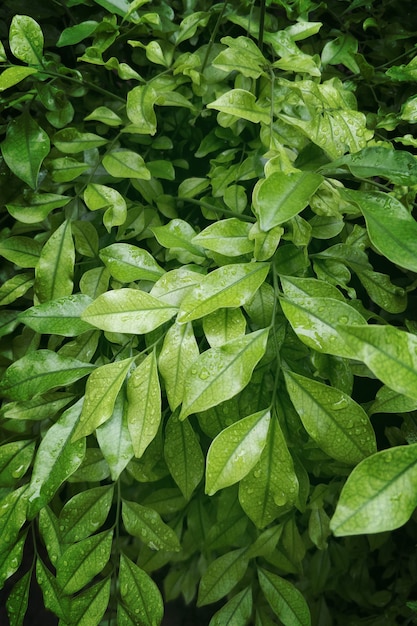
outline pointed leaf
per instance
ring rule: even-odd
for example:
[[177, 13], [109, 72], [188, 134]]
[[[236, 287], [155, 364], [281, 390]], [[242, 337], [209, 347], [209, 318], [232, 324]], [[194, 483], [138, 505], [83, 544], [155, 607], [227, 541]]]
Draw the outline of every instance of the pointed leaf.
[[10, 215], [20, 222], [26, 224], [36, 224], [46, 219], [50, 212], [57, 208], [61, 208], [69, 203], [71, 199], [70, 196], [51, 193], [39, 193], [33, 192], [27, 194], [22, 198], [14, 200], [6, 205]]
[[151, 290], [150, 294], [155, 297], [172, 306], [178, 307], [185, 296], [201, 279], [201, 274], [186, 267], [180, 267], [180, 268], [169, 271], [159, 278]]
[[116, 399], [118, 394], [130, 368], [134, 360], [134, 357], [104, 365], [97, 368], [91, 373], [86, 386], [85, 398], [79, 422], [75, 430], [73, 437], [73, 441], [90, 434], [99, 426], [109, 419], [112, 415]]
[[209, 626], [245, 626], [249, 623], [252, 613], [253, 602], [252, 597], [252, 591], [251, 587], [247, 587], [235, 595], [218, 611], [213, 616], [210, 621]]
[[84, 200], [88, 208], [93, 211], [100, 209], [106, 209], [103, 218], [103, 222], [108, 232], [110, 232], [112, 227], [124, 224], [127, 214], [127, 206], [124, 197], [115, 189], [106, 185], [90, 183], [84, 192]]
[[263, 329], [249, 334], [216, 348], [212, 348], [206, 351], [191, 365], [186, 377], [183, 402], [180, 419], [184, 419], [190, 414], [205, 410], [220, 403], [232, 397], [241, 391], [250, 381], [254, 368], [265, 352], [268, 333], [268, 329]]
[[165, 273], [149, 252], [137, 246], [125, 243], [116, 243], [101, 249], [99, 255], [111, 274], [116, 280], [126, 283], [138, 280], [145, 280], [156, 281]]
[[74, 294], [76, 295], [65, 296], [27, 309], [19, 315], [19, 320], [27, 326], [42, 334], [55, 334], [70, 337], [79, 335], [91, 329], [91, 325], [81, 320], [81, 315], [85, 309], [92, 301], [90, 297], [83, 294]]
[[37, 581], [43, 592], [43, 599], [45, 607], [51, 611], [66, 623], [68, 622], [69, 612], [69, 598], [63, 595], [60, 587], [56, 579], [45, 565], [44, 565], [39, 556], [38, 557], [36, 563], [36, 575]]
[[104, 167], [110, 175], [116, 178], [138, 178], [150, 181], [151, 175], [145, 164], [144, 160], [138, 153], [128, 150], [122, 150], [118, 149], [106, 154], [103, 160], [103, 165]]
[[152, 579], [141, 569], [122, 553], [120, 561], [120, 572], [119, 574], [121, 598], [129, 610], [136, 620], [140, 619], [140, 623], [146, 626], [159, 626], [162, 621], [164, 610], [163, 601], [159, 589]]
[[126, 401], [123, 394], [119, 394], [116, 399], [112, 416], [96, 430], [96, 437], [104, 457], [110, 468], [112, 480], [116, 481], [134, 455], [132, 443], [128, 428]]
[[165, 433], [164, 454], [166, 462], [172, 476], [179, 487], [186, 500], [190, 499], [192, 494], [197, 486], [202, 480], [204, 472], [204, 457], [197, 436], [188, 421], [180, 422], [174, 414], [169, 419], [166, 425]]
[[114, 489], [112, 485], [107, 485], [86, 490], [74, 496], [66, 503], [61, 511], [59, 518], [59, 525], [63, 540], [67, 543], [73, 543], [85, 538], [93, 533], [104, 524], [110, 510], [112, 502]]
[[103, 330], [114, 332], [138, 334], [145, 334], [150, 332], [173, 317], [177, 312], [177, 308], [171, 306], [143, 291], [126, 288], [107, 292], [99, 296], [85, 311], [82, 317], [83, 320]]
[[246, 320], [240, 308], [235, 309], [219, 309], [209, 314], [203, 318], [203, 329], [206, 336], [207, 340], [211, 347], [217, 347], [245, 335], [246, 327]]
[[30, 75], [37, 73], [38, 69], [31, 67], [13, 66], [5, 69], [0, 75], [0, 93], [9, 88], [17, 84], [23, 80]]
[[135, 502], [130, 502], [123, 499], [122, 514], [123, 522], [127, 532], [132, 535], [138, 537], [153, 550], [158, 550], [179, 551], [180, 545], [177, 536], [172, 528], [163, 522], [159, 514], [151, 508], [143, 506]]
[[51, 563], [55, 566], [58, 559], [62, 552], [62, 547], [61, 532], [60, 534], [58, 519], [49, 506], [44, 506], [40, 511], [38, 516], [39, 526], [39, 530], [45, 545]]
[[258, 568], [258, 575], [261, 588], [269, 604], [274, 612], [285, 626], [311, 626], [311, 618], [308, 606], [301, 592], [290, 582], [281, 577], [261, 568]]
[[30, 569], [16, 582], [8, 597], [6, 604], [7, 612], [9, 619], [9, 626], [23, 626], [24, 620], [28, 605], [29, 591], [32, 573]]
[[30, 465], [33, 457], [35, 446], [35, 442], [31, 440], [23, 440], [19, 441], [14, 441], [4, 444], [0, 448], [0, 487], [14, 487], [17, 481], [23, 477]]
[[72, 294], [73, 286], [73, 276], [75, 260], [75, 253], [71, 230], [71, 225], [68, 219], [52, 234], [42, 249], [38, 264], [35, 271], [36, 280], [35, 285], [35, 290], [37, 297], [40, 302], [44, 302]]
[[29, 420], [42, 420], [54, 416], [74, 398], [72, 394], [64, 392], [53, 392], [42, 396], [36, 396], [30, 400], [22, 402], [13, 402], [5, 404], [0, 411], [0, 415], [6, 419]]
[[81, 132], [75, 128], [71, 127], [67, 127], [54, 134], [53, 142], [57, 149], [64, 153], [74, 154], [103, 146], [107, 143], [107, 140], [100, 136], [93, 133]]
[[247, 569], [249, 560], [247, 554], [248, 548], [244, 547], [227, 553], [212, 561], [207, 569], [201, 577], [198, 594], [197, 606], [202, 606], [213, 603], [227, 595], [243, 577]]
[[37, 240], [22, 236], [12, 236], [0, 242], [0, 255], [18, 266], [22, 268], [31, 268], [36, 267], [43, 246]]
[[49, 161], [48, 168], [51, 172], [52, 180], [57, 183], [63, 183], [72, 181], [89, 169], [89, 165], [70, 157], [61, 157]]
[[21, 297], [33, 286], [34, 280], [32, 274], [28, 273], [20, 273], [22, 274], [17, 274], [2, 284], [0, 288], [0, 306], [4, 306], [12, 303]]
[[270, 121], [270, 110], [262, 107], [257, 103], [255, 95], [246, 90], [238, 88], [239, 89], [233, 89], [225, 93], [215, 100], [207, 105], [207, 108], [216, 110], [256, 123], [262, 122], [269, 125]]
[[380, 451], [364, 460], [354, 468], [342, 490], [336, 511], [330, 522], [331, 529], [336, 536], [341, 536], [383, 532], [398, 528], [407, 522], [417, 505], [417, 443], [407, 446], [400, 446]]
[[171, 410], [174, 411], [181, 403], [183, 399], [186, 374], [191, 364], [196, 360], [199, 355], [198, 346], [193, 332], [192, 323], [181, 324], [174, 323], [168, 330], [165, 336], [164, 342], [159, 356], [158, 367], [165, 384], [165, 389]]
[[136, 132], [143, 134], [148, 134], [153, 135], [156, 133], [157, 121], [154, 106], [157, 96], [157, 94], [153, 87], [147, 85], [133, 88], [128, 94], [127, 99], [127, 107], [126, 111], [129, 118], [133, 124]]
[[27, 517], [27, 499], [28, 495], [27, 490], [27, 484], [22, 486], [10, 492], [0, 500], [0, 553], [4, 552], [13, 546], [16, 542], [21, 528], [25, 522]]
[[111, 588], [111, 579], [108, 578], [90, 587], [86, 590], [72, 599], [70, 607], [70, 621], [78, 626], [99, 626], [109, 603]]
[[207, 453], [206, 468], [206, 493], [211, 496], [217, 491], [238, 482], [247, 475], [257, 462], [265, 446], [270, 420], [270, 411], [261, 411], [236, 422], [221, 432], [213, 441]]
[[12, 20], [9, 33], [9, 41], [11, 51], [15, 57], [29, 65], [41, 65], [43, 52], [44, 39], [42, 31], [38, 23], [32, 18], [26, 15], [15, 15]]
[[18, 541], [4, 550], [0, 551], [0, 587], [3, 588], [5, 581], [13, 575], [19, 568], [21, 564], [27, 535], [27, 530]]
[[61, 588], [64, 595], [72, 594], [80, 590], [104, 569], [110, 557], [112, 544], [113, 531], [109, 530], [80, 541], [70, 546], [63, 552], [56, 565], [57, 573], [57, 581]]
[[228, 307], [235, 308], [244, 304], [251, 299], [264, 281], [269, 271], [269, 265], [265, 263], [242, 263], [222, 266], [202, 278], [200, 282], [182, 301], [178, 318], [178, 323], [185, 323], [204, 316], [220, 308]]
[[127, 385], [127, 398], [128, 402], [127, 411], [127, 418], [129, 431], [131, 438], [134, 451], [136, 457], [140, 458], [157, 433], [161, 419], [161, 393], [157, 369], [157, 363], [154, 350], [133, 371], [130, 376]]
[[193, 240], [194, 243], [207, 249], [228, 256], [238, 256], [252, 252], [255, 244], [249, 238], [249, 234], [251, 225], [236, 218], [231, 218], [216, 222], [211, 224], [198, 234]]

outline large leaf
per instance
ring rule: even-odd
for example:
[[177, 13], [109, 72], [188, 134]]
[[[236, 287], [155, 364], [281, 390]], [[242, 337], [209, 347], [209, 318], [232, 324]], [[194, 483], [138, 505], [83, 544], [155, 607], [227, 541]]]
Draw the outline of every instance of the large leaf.
[[113, 493], [113, 485], [107, 485], [88, 489], [72, 497], [64, 506], [61, 511], [59, 518], [59, 526], [63, 539], [67, 543], [76, 542], [89, 536], [101, 527], [106, 519], [112, 503]]
[[90, 373], [94, 366], [69, 357], [63, 357], [50, 350], [40, 350], [29, 353], [12, 364], [6, 371], [0, 383], [0, 392], [13, 400], [22, 401], [30, 400], [34, 396], [51, 390], [58, 387], [69, 385]]
[[70, 615], [71, 623], [75, 623], [79, 626], [99, 626], [106, 610], [110, 599], [111, 585], [111, 578], [100, 581], [72, 599], [70, 607]]
[[79, 422], [73, 436], [73, 441], [90, 434], [99, 426], [109, 419], [112, 415], [116, 399], [122, 385], [133, 362], [134, 357], [100, 366], [92, 372], [87, 382], [85, 394], [85, 398]]
[[269, 604], [274, 612], [285, 626], [311, 626], [311, 618], [308, 606], [300, 591], [290, 582], [279, 576], [259, 567], [258, 570], [258, 575], [261, 588]]
[[265, 263], [241, 263], [222, 266], [202, 278], [198, 285], [185, 297], [180, 306], [178, 317], [178, 323], [185, 323], [204, 316], [220, 308], [228, 307], [235, 308], [244, 304], [250, 300], [264, 281], [269, 271], [269, 265]]
[[236, 483], [246, 476], [258, 461], [265, 446], [270, 420], [270, 411], [260, 411], [236, 422], [225, 429], [214, 439], [207, 453], [206, 466], [206, 493], [211, 496], [217, 491]]
[[407, 522], [417, 505], [417, 443], [407, 446], [400, 446], [381, 451], [364, 460], [353, 470], [344, 486], [334, 515], [331, 521], [331, 528], [336, 536], [383, 532], [397, 528]]
[[163, 601], [159, 589], [153, 580], [129, 558], [122, 554], [120, 560], [120, 568], [119, 572], [120, 590], [121, 598], [131, 614], [135, 616], [132, 625], [137, 623], [138, 618], [143, 626], [157, 626], [161, 625], [164, 609]]
[[74, 294], [76, 295], [65, 296], [27, 309], [19, 315], [19, 321], [41, 334], [54, 334], [69, 337], [81, 334], [91, 329], [91, 325], [80, 319], [81, 315], [85, 309], [92, 301], [89, 296], [82, 294]]
[[130, 502], [124, 499], [122, 509], [122, 514], [123, 522], [127, 532], [132, 535], [138, 537], [153, 550], [158, 550], [179, 551], [180, 545], [177, 536], [173, 529], [165, 523], [157, 512], [151, 508], [143, 506], [135, 502]]
[[38, 23], [32, 17], [25, 15], [14, 15], [10, 26], [9, 37], [10, 49], [14, 56], [28, 65], [41, 65], [43, 52], [44, 39], [42, 31]]
[[184, 395], [180, 419], [184, 419], [190, 414], [203, 411], [224, 401], [234, 396], [248, 384], [251, 378], [253, 370], [265, 352], [268, 333], [268, 329], [263, 329], [249, 334], [219, 347], [209, 349], [199, 356], [190, 367], [185, 380]]
[[365, 411], [347, 394], [335, 388], [286, 370], [285, 375], [288, 393], [308, 433], [326, 453], [341, 462], [355, 464], [376, 451], [376, 444], [374, 431]]
[[35, 273], [36, 278], [35, 287], [35, 292], [37, 297], [40, 302], [44, 302], [72, 294], [73, 286], [73, 276], [75, 260], [75, 253], [70, 221], [66, 220], [50, 237], [43, 247]]
[[202, 606], [213, 603], [227, 595], [243, 577], [248, 567], [248, 549], [247, 547], [231, 551], [219, 557], [211, 562], [201, 578], [199, 587], [197, 605]]
[[107, 331], [137, 334], [144, 334], [150, 332], [173, 317], [177, 312], [177, 308], [169, 305], [143, 291], [127, 288], [107, 292], [99, 296], [84, 312], [82, 319], [94, 326]]
[[164, 454], [166, 463], [172, 476], [180, 489], [186, 500], [189, 500], [195, 489], [201, 481], [204, 473], [204, 458], [198, 438], [191, 425], [188, 421], [179, 421], [177, 415], [172, 415], [167, 422], [165, 431]]
[[251, 587], [247, 587], [235, 595], [219, 610], [213, 616], [210, 621], [209, 626], [232, 626], [232, 624], [236, 624], [236, 626], [243, 626], [249, 623], [252, 613], [253, 600], [252, 599], [252, 591]]
[[155, 281], [159, 279], [165, 272], [154, 259], [150, 253], [143, 249], [131, 244], [123, 243], [116, 243], [100, 250], [100, 257], [108, 269], [111, 275], [119, 281], [126, 283], [138, 280], [146, 280]]
[[158, 431], [161, 419], [161, 392], [157, 368], [157, 362], [154, 350], [134, 369], [129, 378], [127, 385], [127, 422], [135, 456], [140, 458], [148, 446], [155, 437]]

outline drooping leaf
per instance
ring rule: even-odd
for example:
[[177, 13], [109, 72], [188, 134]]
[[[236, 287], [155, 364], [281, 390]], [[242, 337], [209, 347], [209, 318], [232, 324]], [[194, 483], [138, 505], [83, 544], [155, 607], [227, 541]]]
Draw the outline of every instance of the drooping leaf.
[[150, 253], [140, 247], [125, 243], [115, 243], [100, 250], [100, 257], [108, 269], [111, 275], [120, 282], [127, 283], [138, 280], [146, 280], [155, 281], [159, 279], [165, 272], [154, 259]]
[[92, 586], [72, 599], [70, 606], [70, 617], [71, 623], [75, 623], [79, 626], [99, 626], [109, 603], [111, 590], [111, 579], [107, 578]]
[[120, 591], [122, 600], [133, 616], [135, 620], [140, 619], [143, 626], [159, 626], [162, 621], [164, 610], [163, 601], [158, 587], [145, 571], [140, 568], [122, 553], [120, 560], [120, 568], [119, 572], [120, 582]]
[[248, 567], [248, 548], [244, 547], [228, 552], [211, 562], [209, 566], [202, 576], [200, 581], [197, 602], [198, 606], [202, 606], [213, 603], [227, 595], [243, 577]]
[[32, 572], [29, 570], [16, 582], [8, 597], [6, 604], [7, 611], [10, 626], [21, 626], [23, 625], [28, 605], [29, 594], [29, 590]]
[[55, 300], [61, 297], [71, 295], [73, 290], [73, 276], [75, 260], [75, 253], [70, 221], [66, 220], [50, 237], [43, 247], [35, 271], [35, 292], [39, 302], [46, 302], [50, 300]]
[[59, 525], [62, 538], [67, 543], [73, 543], [85, 538], [93, 533], [104, 524], [109, 512], [112, 503], [113, 493], [113, 488], [112, 484], [88, 489], [72, 497], [64, 506], [61, 511], [59, 518]]
[[112, 415], [104, 424], [97, 428], [96, 433], [97, 440], [104, 457], [107, 462], [110, 469], [112, 479], [116, 481], [134, 455], [134, 452], [130, 435], [128, 428], [126, 402], [124, 395], [120, 393], [116, 399]]
[[129, 378], [127, 385], [127, 422], [135, 456], [140, 458], [157, 433], [161, 419], [161, 392], [157, 368], [157, 362], [154, 350], [134, 369]]
[[45, 607], [51, 611], [61, 619], [67, 621], [69, 617], [69, 600], [68, 596], [63, 595], [60, 587], [55, 577], [44, 564], [39, 556], [38, 557], [36, 563], [36, 578], [43, 594], [43, 599]]
[[13, 55], [18, 59], [29, 65], [41, 65], [42, 63], [44, 40], [43, 34], [40, 26], [33, 18], [27, 15], [14, 15], [10, 26], [9, 37], [10, 48]]
[[184, 389], [184, 397], [181, 411], [180, 419], [185, 419], [188, 415], [205, 410], [217, 404], [234, 396], [248, 384], [251, 378], [254, 368], [265, 352], [268, 330], [264, 329], [254, 332], [215, 348], [211, 348], [199, 356], [190, 367], [187, 373]]
[[209, 626], [232, 626], [233, 623], [237, 626], [244, 626], [249, 623], [252, 613], [253, 600], [252, 599], [252, 591], [251, 587], [247, 587], [235, 595], [220, 609], [216, 612], [209, 622]]
[[279, 618], [285, 626], [311, 626], [311, 615], [307, 604], [301, 592], [290, 582], [283, 578], [264, 569], [258, 567], [258, 575], [261, 588], [269, 604], [274, 612]]
[[335, 514], [331, 520], [330, 526], [335, 536], [340, 536], [382, 532], [395, 529], [406, 523], [417, 505], [417, 443], [407, 446], [400, 446], [380, 451], [364, 460], [354, 468], [342, 490]]
[[188, 421], [181, 422], [175, 414], [167, 422], [165, 431], [164, 454], [165, 460], [172, 476], [179, 487], [186, 500], [190, 499], [192, 494], [197, 486], [201, 482], [204, 472], [204, 457], [196, 434]]
[[206, 493], [211, 496], [217, 491], [236, 483], [246, 476], [258, 461], [266, 443], [270, 419], [270, 411], [260, 411], [236, 422], [225, 429], [213, 440], [208, 451], [206, 461]]
[[99, 426], [108, 420], [112, 415], [116, 399], [118, 394], [130, 368], [135, 358], [133, 357], [100, 366], [91, 373], [86, 386], [85, 397], [79, 422], [75, 430], [73, 437], [73, 442], [90, 434]]
[[135, 502], [130, 502], [123, 499], [122, 514], [123, 522], [127, 532], [132, 535], [138, 537], [153, 550], [158, 550], [179, 551], [180, 545], [177, 536], [172, 528], [165, 523], [157, 512], [150, 507], [146, 507]]
[[81, 315], [85, 309], [93, 300], [88, 296], [83, 294], [76, 294], [52, 300], [44, 303], [27, 309], [19, 315], [19, 320], [27, 326], [40, 333], [47, 334], [54, 334], [69, 337], [76, 336], [92, 329], [88, 323], [81, 320]]

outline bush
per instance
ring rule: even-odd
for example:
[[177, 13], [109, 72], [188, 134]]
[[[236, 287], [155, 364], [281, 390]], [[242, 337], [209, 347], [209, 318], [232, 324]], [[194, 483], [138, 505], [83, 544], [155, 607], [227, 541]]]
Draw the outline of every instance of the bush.
[[160, 625], [171, 601], [182, 597], [185, 606], [210, 607], [210, 626], [390, 625], [415, 623], [415, 524], [411, 517], [417, 502], [417, 318], [416, 314], [417, 226], [413, 215], [417, 185], [414, 126], [417, 121], [415, 14], [390, 2], [330, 0], [326, 3], [309, 0], [232, 1], [58, 0], [52, 3], [6, 0], [1, 7], [0, 88], [2, 109], [0, 179], [2, 202], [0, 315], [2, 381], [0, 469], [0, 584], [5, 585], [9, 624], [22, 625], [37, 580], [45, 604], [63, 626]]

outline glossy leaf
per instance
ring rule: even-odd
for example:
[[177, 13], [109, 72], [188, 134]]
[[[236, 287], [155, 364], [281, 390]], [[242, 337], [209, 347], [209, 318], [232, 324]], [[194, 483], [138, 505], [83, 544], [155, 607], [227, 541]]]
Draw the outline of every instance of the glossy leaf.
[[285, 626], [311, 626], [311, 618], [308, 606], [300, 591], [290, 582], [285, 579], [262, 568], [258, 568], [258, 575], [261, 588], [269, 604], [274, 612]]
[[246, 327], [246, 320], [240, 308], [234, 309], [219, 309], [211, 313], [203, 318], [203, 329], [207, 339], [211, 347], [217, 347], [245, 335]]
[[409, 412], [417, 410], [417, 398], [411, 398], [395, 391], [386, 386], [382, 386], [377, 393], [374, 401], [369, 409], [369, 414], [382, 413], [398, 413]]
[[58, 519], [49, 506], [44, 506], [40, 511], [38, 516], [39, 530], [43, 540], [50, 560], [53, 565], [55, 565], [59, 557], [62, 553], [62, 545], [61, 536]]
[[35, 290], [37, 297], [40, 302], [45, 302], [51, 300], [55, 300], [61, 297], [71, 295], [73, 290], [73, 276], [75, 260], [75, 253], [71, 230], [71, 226], [69, 221], [65, 221], [50, 237], [43, 247], [35, 272], [36, 279], [35, 284]]
[[127, 212], [127, 206], [124, 197], [115, 189], [109, 186], [95, 183], [90, 183], [87, 187], [84, 193], [84, 200], [88, 208], [92, 211], [102, 209], [106, 209], [103, 218], [103, 223], [109, 233], [113, 226], [119, 226], [125, 223]]
[[31, 517], [37, 514], [51, 500], [62, 483], [68, 479], [80, 465], [84, 457], [86, 448], [84, 439], [73, 443], [71, 440], [81, 411], [81, 401], [79, 401], [64, 412], [58, 420], [47, 431], [38, 448], [35, 459], [30, 483], [27, 494], [29, 502], [29, 512]]
[[264, 281], [269, 269], [269, 265], [262, 263], [241, 263], [222, 266], [202, 278], [201, 282], [185, 297], [180, 306], [178, 317], [178, 323], [185, 323], [204, 316], [220, 308], [228, 307], [235, 308], [241, 306], [251, 299]]
[[26, 112], [20, 116], [11, 121], [7, 127], [6, 137], [1, 146], [3, 157], [10, 170], [19, 178], [33, 189], [37, 187], [40, 168], [44, 159], [49, 154], [50, 144], [48, 135], [30, 115]]
[[343, 488], [335, 513], [331, 520], [331, 529], [336, 536], [383, 532], [397, 528], [406, 523], [415, 509], [417, 502], [417, 443], [407, 446], [401, 446], [383, 450], [362, 461], [352, 472]]
[[53, 137], [53, 142], [57, 149], [65, 154], [76, 154], [83, 151], [100, 147], [107, 143], [106, 139], [93, 133], [79, 131], [74, 127], [67, 127], [58, 131]]
[[197, 603], [199, 607], [215, 602], [228, 594], [244, 576], [248, 566], [247, 548], [239, 548], [223, 555], [212, 561], [202, 577], [199, 586]]
[[7, 204], [7, 209], [10, 215], [20, 222], [26, 224], [36, 224], [43, 221], [54, 209], [63, 207], [71, 201], [71, 197], [59, 194], [47, 193], [39, 193], [34, 192], [25, 194], [24, 198], [19, 198], [14, 201]]
[[186, 267], [182, 267], [169, 271], [162, 275], [152, 288], [150, 294], [172, 306], [178, 307], [187, 293], [191, 291], [192, 287], [199, 283], [201, 279], [201, 274]]
[[15, 486], [16, 482], [24, 476], [30, 465], [35, 451], [35, 442], [31, 440], [22, 440], [3, 444], [0, 448], [0, 487], [11, 487]]
[[27, 533], [27, 530], [17, 542], [4, 550], [0, 551], [0, 586], [3, 587], [5, 581], [9, 578], [18, 570], [23, 558], [23, 550], [24, 550]]
[[211, 496], [217, 491], [238, 482], [248, 474], [258, 461], [265, 446], [270, 422], [270, 411], [261, 411], [236, 422], [225, 429], [213, 440], [207, 453], [206, 466], [206, 493]]
[[133, 124], [136, 132], [153, 135], [156, 133], [157, 121], [154, 106], [157, 96], [156, 92], [151, 85], [134, 87], [128, 94], [127, 99], [127, 114], [130, 120]]
[[162, 620], [164, 610], [162, 597], [156, 584], [149, 576], [126, 556], [122, 554], [120, 560], [120, 591], [122, 600], [126, 606], [135, 617], [134, 620], [140, 619], [142, 624], [146, 626], [159, 626]]
[[177, 312], [177, 308], [171, 306], [143, 291], [126, 288], [107, 292], [99, 296], [84, 312], [82, 319], [94, 326], [106, 331], [126, 333], [141, 334], [150, 332], [173, 317]]
[[13, 547], [18, 539], [20, 530], [25, 522], [27, 517], [28, 498], [27, 483], [10, 492], [0, 500], [0, 553], [5, 552]]
[[111, 588], [111, 579], [108, 578], [94, 585], [72, 599], [70, 607], [70, 615], [71, 623], [75, 623], [79, 626], [99, 626], [109, 604]]
[[200, 247], [192, 243], [193, 238], [196, 236], [196, 232], [193, 228], [191, 224], [179, 219], [173, 219], [168, 224], [151, 228], [158, 242], [163, 246], [170, 249], [170, 254], [178, 257], [180, 261], [184, 263], [199, 262], [205, 257], [204, 253]]
[[251, 587], [247, 587], [232, 597], [221, 609], [216, 612], [209, 622], [209, 626], [232, 626], [232, 624], [239, 626], [244, 626], [249, 623], [252, 613], [253, 600], [252, 599], [252, 591]]
[[54, 415], [68, 404], [74, 397], [72, 394], [64, 392], [51, 392], [40, 396], [36, 396], [30, 400], [19, 402], [12, 402], [4, 404], [0, 412], [1, 416], [7, 419], [28, 420], [42, 420]]
[[161, 419], [161, 391], [159, 382], [155, 352], [153, 351], [134, 369], [129, 378], [127, 385], [127, 422], [130, 435], [135, 456], [140, 458], [157, 433]]
[[112, 415], [117, 396], [133, 362], [134, 357], [103, 365], [95, 369], [90, 375], [87, 382], [84, 401], [79, 421], [73, 436], [73, 442], [90, 434], [99, 426], [108, 420]]
[[169, 419], [166, 425], [165, 431], [164, 454], [165, 460], [171, 474], [186, 500], [190, 500], [192, 494], [203, 478], [204, 470], [204, 458], [197, 435], [188, 421], [179, 421], [177, 416], [173, 415]]
[[251, 378], [253, 370], [265, 352], [268, 330], [260, 330], [246, 335], [242, 338], [234, 340], [222, 346], [210, 349], [201, 354], [188, 370], [184, 388], [184, 396], [180, 419], [184, 419], [190, 414], [205, 410], [217, 404], [234, 396], [246, 386]]
[[38, 70], [32, 67], [13, 66], [5, 69], [0, 75], [0, 92], [1, 92], [17, 84], [29, 76], [36, 73]]
[[38, 23], [32, 17], [25, 15], [15, 15], [12, 20], [9, 33], [9, 42], [11, 51], [16, 58], [30, 65], [41, 65], [43, 52], [44, 39], [42, 31]]
[[73, 237], [74, 237], [76, 251], [80, 254], [93, 258], [97, 255], [99, 247], [99, 240], [98, 233], [94, 226], [90, 222], [84, 221], [73, 221], [71, 225]]
[[113, 531], [109, 530], [80, 541], [70, 546], [63, 552], [56, 565], [57, 573], [57, 581], [63, 592], [66, 595], [74, 593], [81, 589], [103, 570], [110, 557]]
[[0, 254], [1, 256], [22, 268], [32, 268], [37, 265], [42, 248], [42, 245], [36, 240], [22, 236], [12, 236], [0, 242]]
[[40, 333], [62, 335], [67, 337], [76, 336], [85, 332], [91, 329], [90, 325], [81, 319], [81, 315], [85, 309], [92, 301], [90, 297], [82, 294], [67, 296], [54, 300], [26, 309], [23, 313], [19, 315], [19, 320], [27, 326]]
[[270, 114], [268, 109], [262, 107], [257, 103], [255, 95], [246, 90], [238, 88], [239, 89], [233, 89], [225, 93], [215, 100], [207, 105], [207, 108], [216, 110], [256, 123], [262, 122], [266, 124], [270, 124]]
[[126, 402], [123, 394], [119, 393], [116, 399], [112, 415], [104, 424], [97, 428], [96, 433], [97, 440], [104, 457], [107, 462], [110, 469], [112, 480], [116, 481], [134, 455], [134, 452], [130, 435], [128, 428]]
[[388, 275], [377, 272], [365, 271], [356, 273], [371, 299], [385, 310], [391, 313], [401, 313], [407, 308], [407, 295], [404, 289], [393, 284]]
[[112, 503], [113, 493], [113, 485], [104, 486], [88, 489], [72, 497], [64, 506], [61, 511], [59, 518], [59, 525], [61, 534], [64, 542], [69, 543], [74, 543], [89, 536], [101, 527], [104, 523], [107, 517]]
[[15, 276], [3, 283], [0, 288], [0, 306], [4, 306], [12, 303], [21, 297], [25, 295], [28, 290], [33, 286], [34, 281], [33, 276], [29, 273], [22, 273]]
[[46, 608], [50, 610], [63, 620], [67, 620], [69, 616], [69, 600], [67, 596], [63, 596], [60, 586], [58, 584], [56, 579], [42, 561], [40, 557], [38, 557], [36, 563], [36, 579], [42, 591], [44, 604]]
[[115, 150], [105, 155], [103, 159], [103, 165], [109, 174], [116, 178], [137, 178], [147, 180], [151, 179], [151, 174], [147, 168], [143, 159], [140, 155], [135, 152], [127, 150]]
[[151, 254], [144, 249], [138, 247], [131, 244], [123, 243], [118, 243], [105, 247], [100, 252], [100, 257], [108, 269], [111, 275], [120, 282], [127, 283], [138, 280], [146, 280], [155, 281], [159, 279], [165, 272], [154, 259]]
[[229, 256], [238, 256], [252, 252], [254, 246], [253, 242], [248, 238], [251, 225], [236, 218], [231, 218], [211, 224], [198, 234], [192, 241], [201, 247]]
[[151, 508], [143, 506], [135, 502], [130, 502], [124, 499], [122, 509], [122, 514], [123, 522], [127, 532], [132, 535], [138, 537], [153, 550], [162, 550], [177, 551], [181, 548], [178, 539], [173, 529], [163, 522], [159, 514]]
[[28, 605], [29, 594], [29, 590], [32, 572], [29, 570], [15, 583], [8, 597], [6, 604], [7, 611], [10, 626], [21, 626], [23, 625]]

